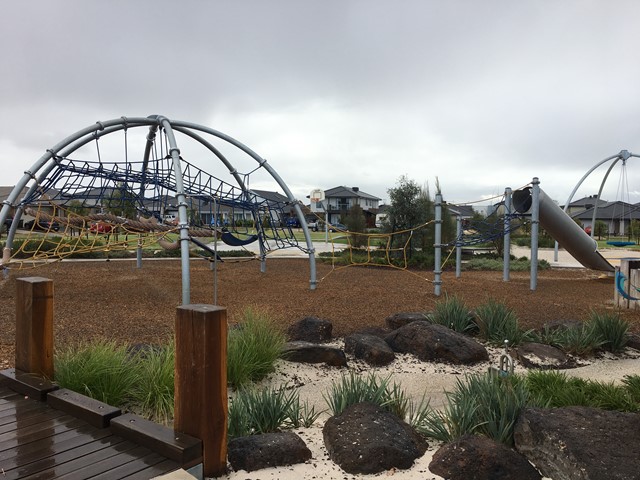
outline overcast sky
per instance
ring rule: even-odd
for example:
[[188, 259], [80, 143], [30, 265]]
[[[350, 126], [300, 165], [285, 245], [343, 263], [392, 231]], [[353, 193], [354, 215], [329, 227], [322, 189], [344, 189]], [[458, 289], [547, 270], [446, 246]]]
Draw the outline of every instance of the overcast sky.
[[[456, 204], [473, 201], [525, 185], [536, 175], [549, 196], [563, 203], [579, 179], [596, 163], [624, 149], [640, 155], [640, 2], [633, 0], [491, 0], [317, 0], [196, 1], [140, 0], [12, 1], [0, 1], [0, 185], [13, 185], [46, 150], [71, 134], [100, 120], [158, 114], [215, 128], [235, 138], [266, 158], [300, 200], [314, 187], [355, 186], [384, 200], [401, 175], [432, 187], [438, 177], [445, 199]], [[640, 201], [640, 159], [628, 160], [629, 193], [618, 193], [621, 168], [611, 173], [606, 199]], [[578, 194], [595, 194], [605, 171], [601, 169]]]

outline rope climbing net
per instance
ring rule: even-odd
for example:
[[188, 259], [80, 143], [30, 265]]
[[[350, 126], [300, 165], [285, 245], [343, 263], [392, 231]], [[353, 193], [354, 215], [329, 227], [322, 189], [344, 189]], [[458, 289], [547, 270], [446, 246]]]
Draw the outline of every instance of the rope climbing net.
[[[177, 160], [166, 129], [151, 122], [143, 122], [145, 126], [152, 126], [144, 139], [131, 133], [142, 129], [136, 129], [124, 119], [120, 126], [98, 129], [61, 151], [50, 150], [50, 160], [40, 168], [38, 175], [30, 173], [32, 181], [9, 206], [15, 210], [16, 225], [11, 236], [12, 252], [8, 259], [3, 257], [3, 266], [19, 267], [72, 257], [89, 256], [95, 252], [131, 251], [137, 249], [173, 249], [179, 247], [180, 227], [187, 226], [190, 240], [207, 250], [211, 239], [217, 238], [230, 245], [241, 248], [252, 242], [260, 242], [262, 257], [274, 249], [297, 247], [308, 253], [310, 248], [301, 246], [286, 221], [297, 202], [282, 194], [250, 188], [253, 180], [262, 181], [268, 167], [265, 160], [247, 165], [244, 173], [231, 164], [228, 154], [184, 127], [175, 126], [171, 133], [184, 133], [187, 140], [197, 138], [197, 142], [187, 142], [189, 149], [182, 148]], [[226, 166], [222, 170], [230, 179], [226, 180], [207, 172], [184, 158], [187, 152], [198, 158], [212, 154]], [[179, 220], [181, 206], [187, 211], [186, 225]], [[241, 160], [234, 156], [234, 164]]]
[[415, 238], [417, 233], [424, 231], [435, 222], [433, 220], [413, 228], [389, 233], [370, 233], [352, 232], [347, 230], [341, 231], [330, 237], [331, 243], [330, 257], [332, 268], [321, 280], [322, 281], [335, 271], [354, 266], [367, 267], [385, 267], [408, 272], [424, 280], [433, 281], [409, 269], [409, 258], [411, 254], [411, 245]]

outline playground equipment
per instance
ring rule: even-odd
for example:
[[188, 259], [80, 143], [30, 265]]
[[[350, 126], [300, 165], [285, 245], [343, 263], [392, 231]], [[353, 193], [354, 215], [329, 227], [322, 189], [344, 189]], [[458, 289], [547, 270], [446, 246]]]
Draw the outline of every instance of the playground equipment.
[[[626, 182], [626, 163], [628, 159], [633, 157], [640, 158], [640, 155], [634, 154], [626, 150], [621, 150], [620, 152], [604, 159], [596, 164], [590, 169], [586, 173], [578, 182], [570, 194], [564, 206], [564, 211], [567, 212], [575, 194], [587, 178], [597, 169], [608, 162], [611, 162], [604, 175], [594, 202], [594, 206], [592, 216], [590, 235], [593, 238], [595, 234], [595, 226], [597, 215], [599, 201], [603, 190], [610, 174], [614, 167], [620, 162], [622, 162], [623, 173], [621, 174], [622, 183]], [[555, 243], [554, 258], [557, 262], [558, 256], [558, 250], [559, 242]], [[621, 243], [617, 245], [614, 242], [610, 244], [614, 246], [626, 246]], [[626, 185], [619, 185], [619, 189], [628, 187]], [[622, 216], [624, 219], [624, 211]]]
[[[540, 224], [556, 241], [584, 266], [591, 269], [609, 272], [613, 272], [614, 268], [597, 250], [597, 242], [592, 238], [568, 215], [538, 187], [539, 192], [536, 200]], [[534, 210], [534, 201], [533, 186], [513, 192], [514, 209], [518, 212], [524, 214]]]
[[[66, 252], [82, 249], [130, 248], [130, 243], [117, 243], [115, 239], [122, 236], [137, 243], [139, 253], [146, 236], [154, 234], [156, 238], [174, 233], [180, 246], [182, 265], [182, 304], [190, 304], [189, 243], [195, 237], [211, 237], [240, 246], [251, 241], [260, 242], [261, 272], [266, 270], [266, 255], [271, 249], [298, 247], [309, 255], [311, 290], [316, 288], [316, 274], [313, 244], [299, 203], [281, 178], [265, 159], [228, 135], [204, 126], [153, 115], [145, 118], [121, 118], [96, 123], [73, 134], [46, 151], [16, 184], [0, 210], [0, 226], [4, 224], [13, 209], [14, 215], [0, 265], [4, 270], [10, 266], [14, 239], [22, 217], [29, 214], [34, 217], [33, 228], [47, 224], [43, 233], [47, 240], [40, 245], [43, 250], [48, 244], [48, 258], [60, 258]], [[301, 247], [285, 221], [285, 208], [296, 215], [302, 228], [307, 247]], [[285, 194], [279, 198], [268, 197], [263, 192], [251, 188], [251, 182], [276, 181]], [[256, 232], [241, 238], [233, 226], [250, 221]], [[196, 166], [196, 160], [211, 168], [222, 165], [217, 177]], [[90, 228], [93, 221], [99, 221], [106, 226]], [[109, 243], [91, 241], [98, 235]], [[50, 227], [58, 224], [57, 233]], [[193, 158], [193, 164], [184, 158]]]
[[620, 258], [620, 265], [615, 267], [615, 279], [614, 304], [618, 307], [626, 309], [640, 309], [640, 258]]

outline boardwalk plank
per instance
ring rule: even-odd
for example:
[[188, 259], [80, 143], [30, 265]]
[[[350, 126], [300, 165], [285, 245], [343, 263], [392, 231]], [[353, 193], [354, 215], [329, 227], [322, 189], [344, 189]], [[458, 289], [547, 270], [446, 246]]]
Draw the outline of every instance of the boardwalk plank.
[[63, 453], [69, 450], [81, 447], [86, 444], [90, 444], [105, 438], [111, 436], [110, 430], [96, 430], [89, 426], [81, 426], [76, 430], [72, 430], [59, 434], [52, 438], [48, 437], [35, 442], [30, 443], [27, 450], [21, 446], [2, 452], [9, 458], [3, 462], [3, 467], [6, 471]]

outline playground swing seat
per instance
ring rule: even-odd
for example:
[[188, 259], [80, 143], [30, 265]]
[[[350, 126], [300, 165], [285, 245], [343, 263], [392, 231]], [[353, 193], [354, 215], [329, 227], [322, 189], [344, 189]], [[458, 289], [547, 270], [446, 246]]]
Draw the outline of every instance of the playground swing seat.
[[616, 247], [623, 247], [636, 245], [636, 242], [628, 241], [622, 241], [610, 240], [605, 243], [608, 245]]
[[250, 244], [258, 240], [260, 236], [256, 235], [252, 235], [244, 239], [234, 236], [231, 232], [225, 231], [227, 232], [223, 232], [220, 238], [224, 243], [230, 246], [242, 246]]

